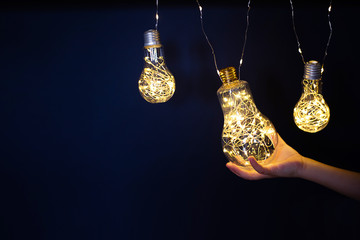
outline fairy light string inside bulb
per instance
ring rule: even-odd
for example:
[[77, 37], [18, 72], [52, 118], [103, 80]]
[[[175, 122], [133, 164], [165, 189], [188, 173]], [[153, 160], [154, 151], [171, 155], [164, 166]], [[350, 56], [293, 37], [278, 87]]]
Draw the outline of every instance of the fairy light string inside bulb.
[[[202, 31], [211, 49], [214, 60], [215, 67], [219, 76], [224, 84], [218, 89], [217, 93], [224, 116], [224, 122], [222, 134], [222, 145], [224, 153], [229, 160], [240, 166], [246, 167], [251, 165], [247, 158], [253, 156], [259, 161], [266, 163], [272, 160], [270, 157], [274, 154], [277, 144], [277, 133], [271, 121], [264, 116], [257, 108], [252, 97], [251, 92], [246, 81], [239, 80], [236, 74], [236, 70], [233, 66], [219, 70], [217, 65], [215, 52], [204, 29], [203, 16], [203, 9], [198, 0], [197, 1], [199, 8], [201, 25]], [[238, 71], [240, 77], [240, 70], [243, 63], [248, 30], [249, 26], [250, 0], [247, 6], [247, 22], [244, 37], [244, 42], [239, 63]]]
[[250, 164], [247, 160], [249, 156], [254, 156], [259, 162], [270, 158], [274, 151], [277, 143], [276, 131], [269, 119], [266, 118], [257, 108], [252, 97], [246, 81], [238, 80], [235, 68], [229, 67], [224, 69], [220, 70], [220, 76], [224, 84], [218, 91], [219, 98], [224, 115], [224, 125], [222, 135], [222, 141], [223, 151], [229, 160], [241, 166], [250, 166]]
[[294, 109], [294, 120], [297, 126], [302, 130], [310, 133], [314, 133], [319, 131], [325, 128], [329, 121], [330, 117], [330, 111], [321, 93], [322, 82], [321, 81], [321, 68], [320, 64], [316, 61], [310, 61], [305, 64], [303, 84], [303, 92], [301, 97]]
[[158, 0], [156, 0], [155, 28], [149, 30], [144, 33], [144, 45], [145, 55], [144, 57], [145, 65], [138, 82], [138, 85], [141, 96], [147, 101], [151, 103], [162, 103], [166, 102], [174, 95], [175, 89], [175, 81], [174, 77], [169, 70], [166, 65], [161, 42], [158, 30], [159, 15], [158, 11], [159, 7]]
[[168, 101], [173, 95], [175, 91], [175, 81], [174, 77], [168, 69], [165, 63], [165, 60], [162, 51], [162, 46], [160, 41], [159, 32], [153, 29], [147, 30], [144, 35], [145, 43], [144, 42], [145, 55], [144, 59], [145, 63], [145, 66], [139, 80], [139, 89], [141, 94], [145, 100], [151, 103], [160, 103]]
[[153, 103], [158, 103], [165, 102], [171, 98], [174, 94], [175, 90], [175, 81], [174, 77], [170, 72], [166, 66], [164, 57], [162, 53], [162, 46], [160, 42], [159, 32], [155, 30], [151, 29], [146, 31], [144, 35], [145, 39], [144, 50], [145, 48], [145, 67], [140, 77], [139, 84], [139, 89], [141, 94], [146, 101]]
[[328, 49], [332, 35], [332, 27], [330, 15], [332, 8], [332, 1], [330, 0], [327, 17], [330, 31], [323, 59], [321, 64], [318, 62], [313, 60], [305, 62], [298, 35], [295, 26], [294, 8], [292, 0], [290, 0], [290, 4], [291, 8], [293, 29], [294, 31], [300, 55], [304, 64], [304, 78], [302, 82], [303, 88], [303, 92], [293, 111], [294, 120], [297, 126], [303, 131], [311, 133], [315, 133], [325, 128], [329, 122], [330, 116], [330, 110], [324, 99], [321, 91], [322, 83], [322, 75], [324, 71], [324, 65]]

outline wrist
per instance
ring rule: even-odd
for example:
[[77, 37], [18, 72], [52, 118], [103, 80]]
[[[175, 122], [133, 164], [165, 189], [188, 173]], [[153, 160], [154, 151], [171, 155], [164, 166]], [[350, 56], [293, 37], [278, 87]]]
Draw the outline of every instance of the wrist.
[[301, 166], [298, 171], [297, 173], [297, 177], [304, 179], [307, 179], [307, 174], [313, 165], [314, 162], [316, 162], [312, 159], [305, 157], [301, 156], [300, 159], [301, 164], [299, 165]]

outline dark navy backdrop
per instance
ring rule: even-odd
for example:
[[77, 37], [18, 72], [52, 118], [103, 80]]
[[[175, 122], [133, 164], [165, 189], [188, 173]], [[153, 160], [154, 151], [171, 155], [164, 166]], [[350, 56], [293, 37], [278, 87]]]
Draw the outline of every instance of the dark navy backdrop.
[[[176, 93], [168, 103], [152, 105], [144, 101], [138, 92], [137, 82], [143, 67], [143, 32], [154, 27], [154, 6], [72, 7], [11, 7], [0, 10], [0, 108], [1, 112], [0, 203], [0, 239], [108, 239], [264, 239], [314, 239], [336, 238], [359, 239], [360, 205], [354, 201], [315, 184], [300, 179], [276, 179], [251, 182], [238, 178], [225, 168], [226, 160], [221, 150], [220, 141], [223, 118], [216, 94], [221, 84], [215, 72], [211, 52], [201, 31], [197, 6], [193, 4], [160, 7], [159, 30], [169, 68], [176, 78]], [[292, 30], [290, 8], [286, 2], [273, 6], [252, 4], [250, 26], [241, 79], [248, 81], [259, 109], [270, 118], [285, 141], [304, 155], [335, 166], [360, 171], [358, 148], [359, 127], [358, 60], [359, 45], [357, 5], [334, 3], [332, 18], [334, 33], [325, 67], [323, 92], [331, 110], [331, 119], [327, 128], [316, 134], [303, 133], [295, 125], [292, 118], [292, 109], [300, 97], [303, 69]], [[219, 67], [238, 66], [245, 26], [246, 3], [234, 5], [203, 5], [205, 27], [217, 53]], [[306, 60], [321, 60], [328, 35], [326, 4], [314, 6], [308, 5], [297, 8], [296, 23]]]

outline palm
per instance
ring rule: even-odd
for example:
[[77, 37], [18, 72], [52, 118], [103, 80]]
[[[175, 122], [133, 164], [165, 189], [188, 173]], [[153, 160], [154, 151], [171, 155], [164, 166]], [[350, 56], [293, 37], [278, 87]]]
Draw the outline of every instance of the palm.
[[277, 148], [277, 150], [270, 163], [265, 166], [260, 165], [253, 157], [250, 157], [249, 160], [253, 168], [242, 168], [230, 162], [226, 166], [234, 173], [240, 177], [250, 180], [254, 180], [273, 177], [295, 177], [298, 172], [302, 167], [302, 156], [296, 151], [285, 143], [283, 139], [278, 135], [279, 141]]

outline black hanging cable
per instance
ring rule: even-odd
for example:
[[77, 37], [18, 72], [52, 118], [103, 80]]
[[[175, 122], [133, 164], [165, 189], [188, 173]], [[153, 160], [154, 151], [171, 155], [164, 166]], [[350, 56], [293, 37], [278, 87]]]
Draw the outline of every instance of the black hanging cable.
[[158, 30], [159, 15], [158, 12], [158, 0], [156, 0], [156, 13], [155, 17], [156, 21], [155, 25], [155, 29]]
[[[324, 65], [327, 54], [328, 49], [332, 35], [332, 26], [331, 22], [330, 13], [332, 9], [332, 0], [330, 0], [329, 6], [328, 9], [328, 22], [330, 31], [328, 39], [325, 50], [324, 56], [322, 61], [321, 74], [324, 70]], [[292, 22], [293, 28], [297, 43], [298, 47], [298, 52], [299, 52], [303, 62], [305, 65], [306, 61], [304, 59], [303, 53], [302, 52], [298, 35], [296, 30], [295, 23], [294, 9], [292, 0], [290, 0], [291, 11], [292, 17]]]
[[[199, 8], [200, 14], [200, 18], [202, 31], [207, 41], [207, 42], [211, 49], [214, 61], [214, 63], [217, 73], [219, 76], [220, 78], [220, 73], [217, 64], [216, 57], [214, 49], [204, 29], [203, 16], [203, 9], [198, 0], [196, 0], [197, 3]], [[245, 50], [249, 25], [249, 20], [250, 6], [251, 0], [249, 0], [248, 3], [247, 15], [246, 17], [247, 21], [245, 33], [244, 38], [244, 42], [241, 55], [239, 66], [239, 79], [240, 77], [240, 69], [243, 63], [243, 59]]]

